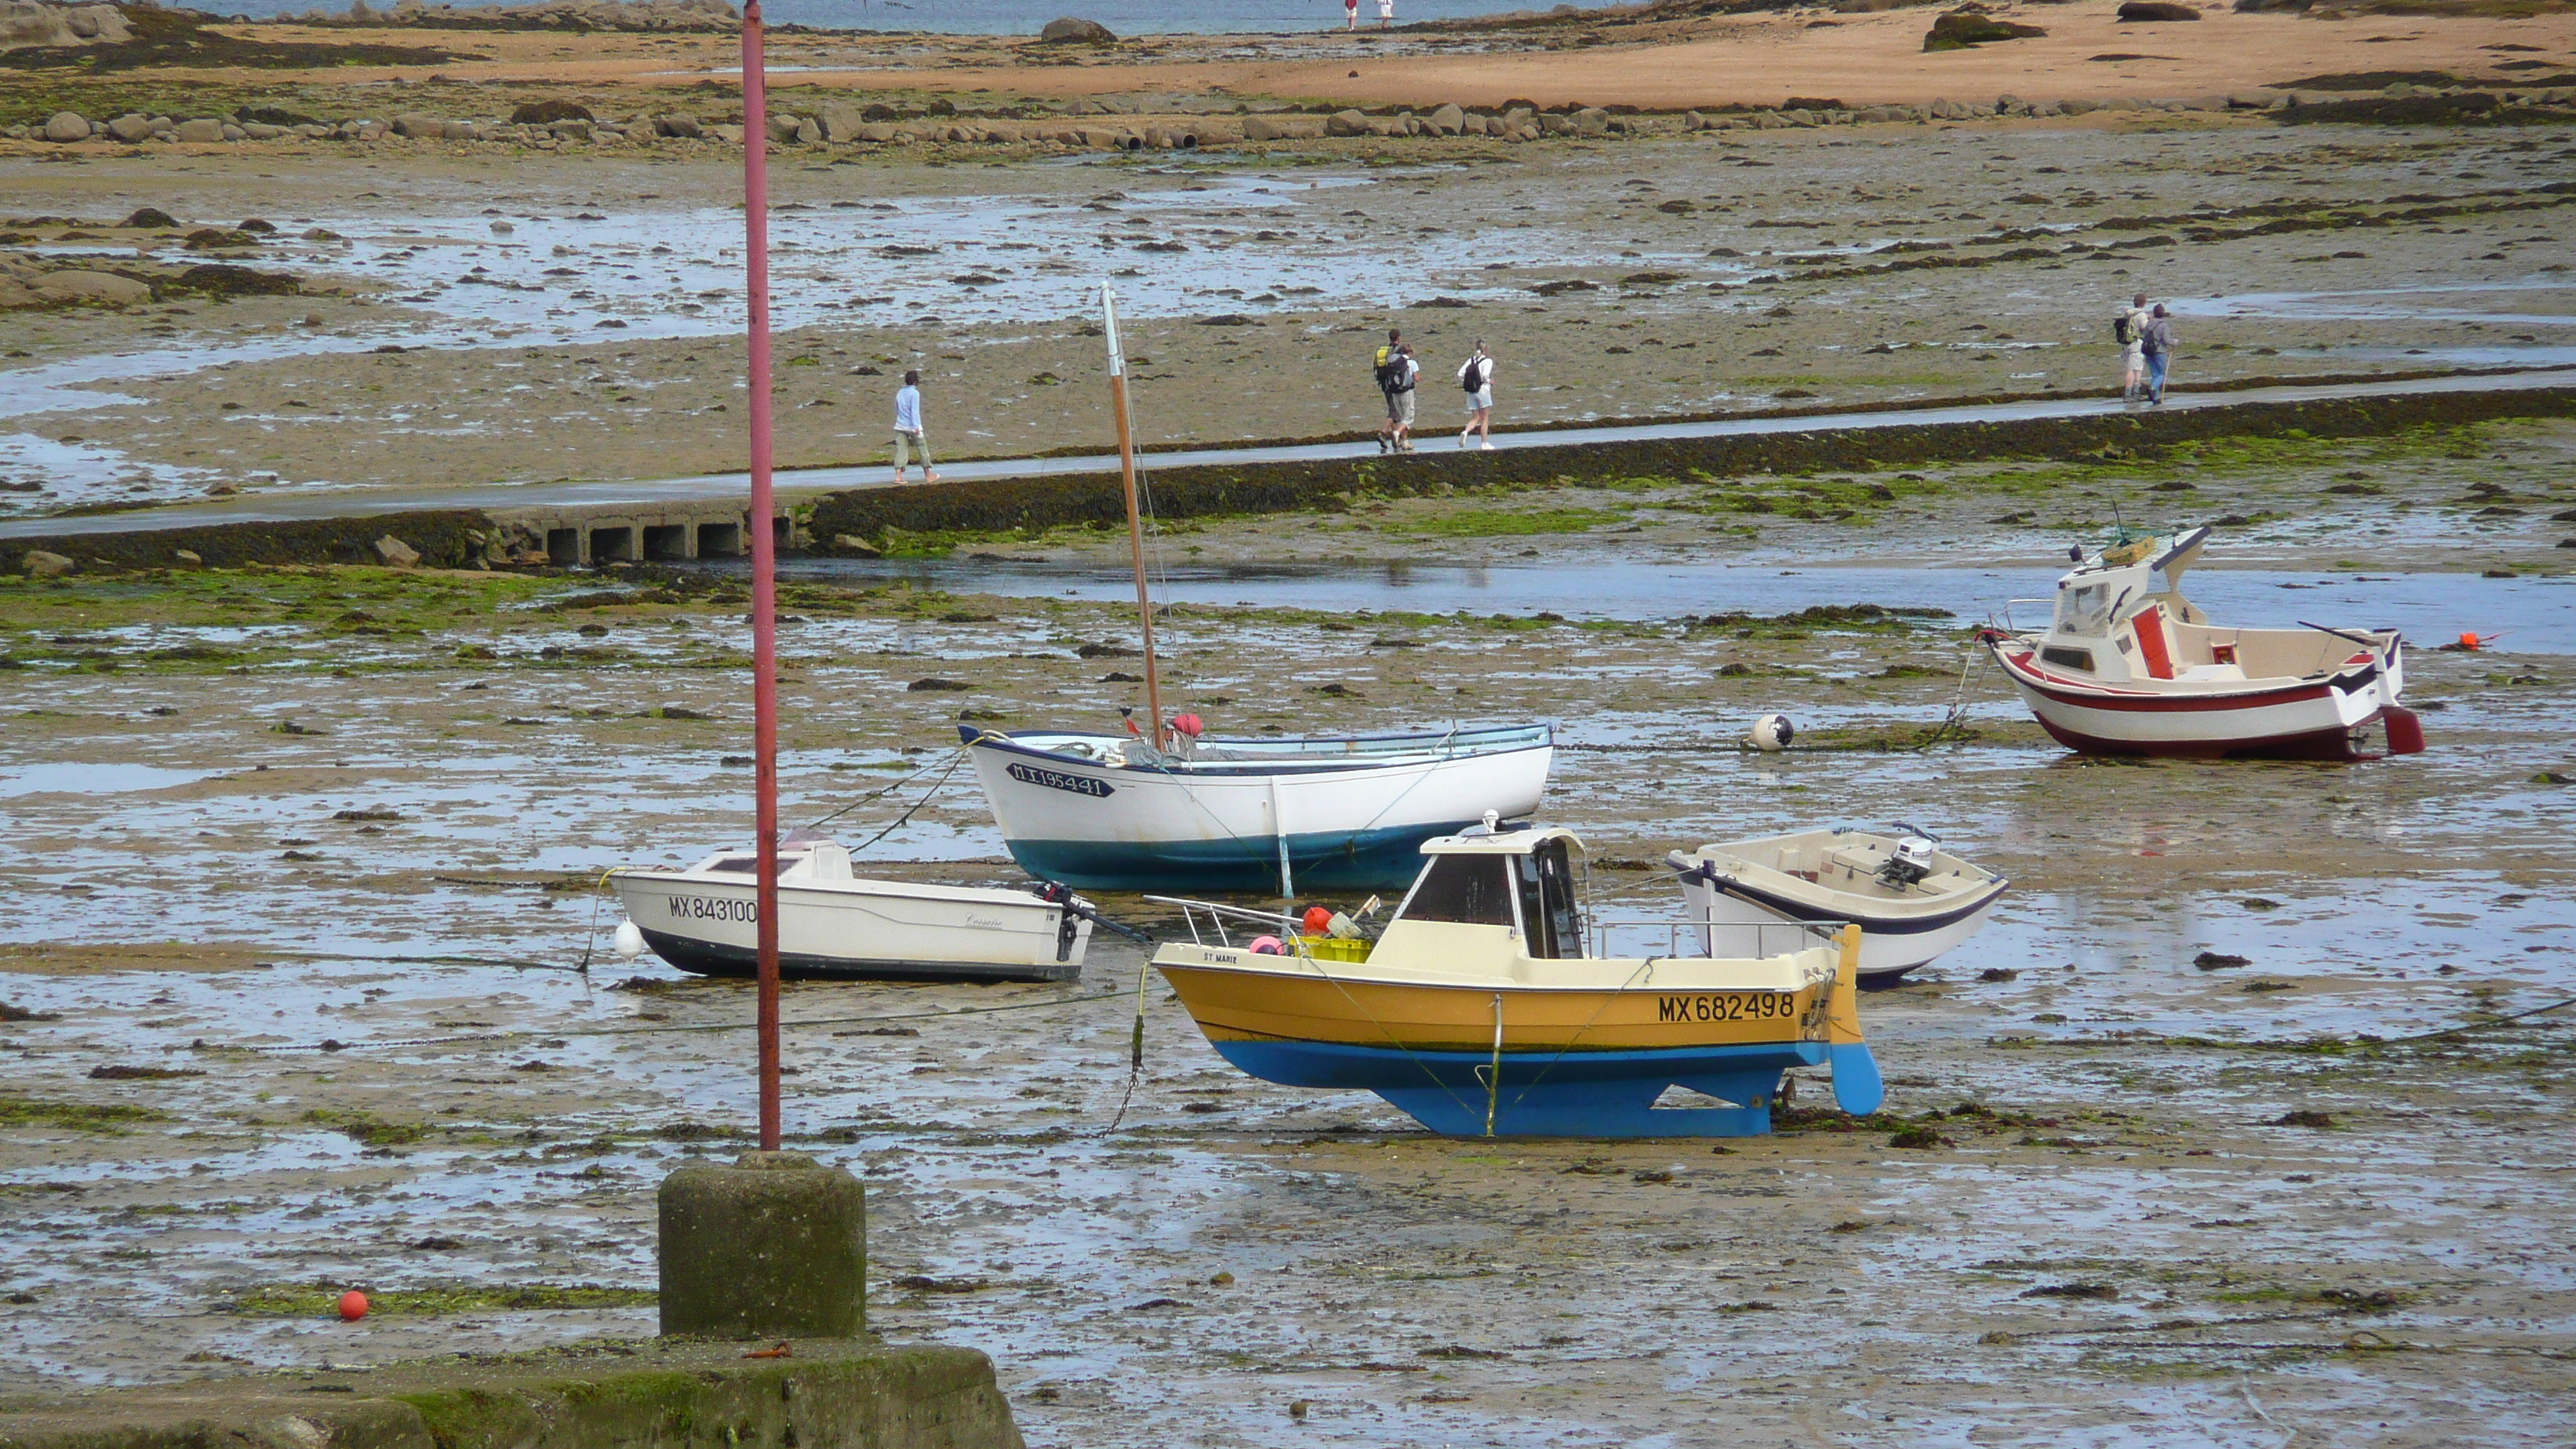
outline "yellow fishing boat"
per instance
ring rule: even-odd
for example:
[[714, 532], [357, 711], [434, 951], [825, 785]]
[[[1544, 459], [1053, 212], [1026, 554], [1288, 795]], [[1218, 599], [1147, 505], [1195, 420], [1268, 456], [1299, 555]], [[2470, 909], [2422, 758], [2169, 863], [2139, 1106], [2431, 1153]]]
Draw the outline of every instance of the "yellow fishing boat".
[[[1152, 958], [1215, 1050], [1247, 1074], [1288, 1085], [1371, 1090], [1435, 1131], [1456, 1135], [1729, 1136], [1767, 1133], [1783, 1070], [1830, 1063], [1838, 1105], [1857, 1114], [1876, 1110], [1883, 1090], [1856, 1015], [1859, 930], [1839, 923], [1603, 922], [1590, 917], [1580, 838], [1565, 828], [1506, 828], [1488, 825], [1424, 843], [1425, 863], [1406, 897], [1375, 942], [1298, 932], [1283, 918], [1204, 902], [1161, 899], [1183, 908], [1194, 939], [1163, 945]], [[1661, 933], [1665, 951], [1610, 955], [1612, 938]], [[1676, 1086], [1715, 1102], [1657, 1105]]]

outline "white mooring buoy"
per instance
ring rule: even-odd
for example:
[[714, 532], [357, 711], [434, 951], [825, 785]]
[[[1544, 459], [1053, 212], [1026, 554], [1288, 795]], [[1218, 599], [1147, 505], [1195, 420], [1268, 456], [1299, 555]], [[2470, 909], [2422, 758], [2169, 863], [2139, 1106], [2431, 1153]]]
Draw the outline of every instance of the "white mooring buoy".
[[640, 929], [632, 920], [622, 920], [613, 935], [613, 948], [621, 958], [632, 962], [645, 951], [647, 944]]
[[1787, 715], [1775, 712], [1762, 716], [1752, 723], [1745, 740], [1759, 751], [1775, 752], [1787, 749], [1795, 736], [1795, 727]]

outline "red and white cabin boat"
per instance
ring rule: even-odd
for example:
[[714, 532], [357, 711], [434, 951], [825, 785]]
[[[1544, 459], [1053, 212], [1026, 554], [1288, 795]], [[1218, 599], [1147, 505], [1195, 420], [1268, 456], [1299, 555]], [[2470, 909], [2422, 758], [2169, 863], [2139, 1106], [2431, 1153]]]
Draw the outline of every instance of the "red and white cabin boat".
[[2345, 760], [2363, 757], [2372, 727], [2384, 729], [2387, 754], [2408, 754], [2424, 748], [2420, 724], [2398, 701], [2402, 683], [2402, 642], [2394, 630], [2348, 630], [2306, 625], [2285, 630], [2216, 627], [2177, 591], [2179, 576], [2197, 557], [2212, 530], [2205, 525], [2175, 537], [2121, 538], [2061, 578], [2050, 624], [2044, 632], [2018, 634], [1988, 627], [1979, 637], [2050, 735], [2071, 749], [2092, 754]]

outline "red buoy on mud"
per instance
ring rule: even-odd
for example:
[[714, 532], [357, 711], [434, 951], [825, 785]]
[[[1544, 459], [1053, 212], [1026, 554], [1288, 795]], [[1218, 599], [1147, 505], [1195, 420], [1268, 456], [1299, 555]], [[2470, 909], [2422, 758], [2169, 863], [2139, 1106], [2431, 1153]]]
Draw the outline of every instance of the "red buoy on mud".
[[338, 1301], [337, 1308], [340, 1317], [345, 1321], [354, 1322], [364, 1317], [369, 1310], [369, 1300], [363, 1292], [353, 1289], [343, 1294]]

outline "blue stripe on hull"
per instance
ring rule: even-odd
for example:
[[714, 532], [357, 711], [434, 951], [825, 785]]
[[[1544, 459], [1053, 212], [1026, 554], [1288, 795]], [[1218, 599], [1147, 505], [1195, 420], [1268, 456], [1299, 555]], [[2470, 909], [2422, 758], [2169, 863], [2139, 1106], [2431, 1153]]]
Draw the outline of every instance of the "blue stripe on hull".
[[[1279, 885], [1277, 836], [1234, 839], [1121, 842], [1082, 840], [1015, 840], [1007, 843], [1012, 856], [1029, 874], [1083, 890], [1152, 891], [1276, 892]], [[1420, 844], [1435, 836], [1454, 833], [1472, 822], [1458, 821], [1349, 833], [1292, 834], [1287, 839], [1296, 890], [1387, 890], [1408, 887], [1421, 869]]]
[[[1771, 1109], [1783, 1069], [1826, 1062], [1825, 1043], [1799, 1042], [1657, 1050], [1503, 1054], [1492, 1128], [1495, 1135], [1618, 1138], [1765, 1135], [1771, 1130]], [[1254, 1077], [1286, 1085], [1371, 1090], [1438, 1134], [1457, 1136], [1485, 1135], [1489, 1054], [1415, 1051], [1327, 1043], [1230, 1040], [1212, 1043], [1228, 1061]], [[1677, 1085], [1734, 1103], [1732, 1107], [1654, 1109], [1652, 1104], [1668, 1087]], [[1839, 1049], [1866, 1058], [1866, 1047]]]

